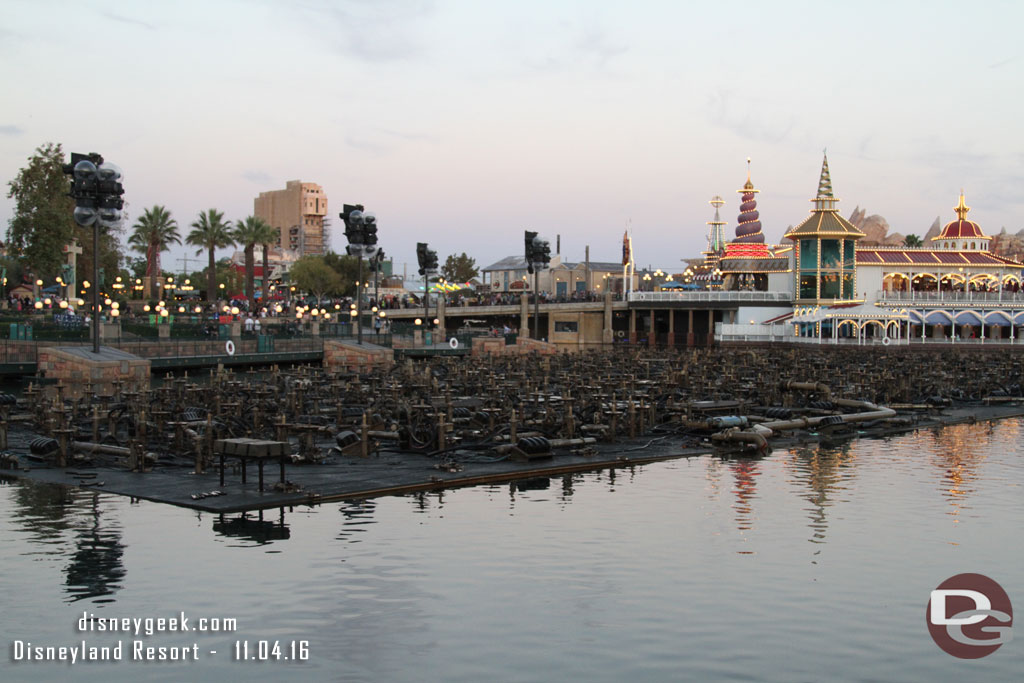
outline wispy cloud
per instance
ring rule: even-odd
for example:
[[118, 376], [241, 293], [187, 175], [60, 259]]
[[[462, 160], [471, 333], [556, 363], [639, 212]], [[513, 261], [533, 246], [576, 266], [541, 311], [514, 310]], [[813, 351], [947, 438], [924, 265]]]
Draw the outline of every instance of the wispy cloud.
[[[523, 60], [523, 64], [532, 71], [548, 73], [584, 69], [589, 69], [604, 72], [612, 60], [629, 51], [629, 46], [613, 42], [604, 29], [593, 27], [578, 31], [567, 26], [558, 30], [556, 38], [537, 46], [540, 52], [527, 57]], [[563, 40], [562, 35], [576, 34], [577, 38]]]
[[354, 149], [378, 155], [382, 154], [390, 150], [387, 146], [376, 143], [364, 138], [356, 138], [349, 135], [346, 139], [346, 144], [350, 147]]
[[120, 15], [107, 11], [101, 11], [100, 15], [110, 20], [140, 27], [153, 31], [157, 30], [157, 26], [144, 21]]
[[0, 135], [15, 136], [21, 135], [25, 132], [21, 127], [14, 125], [0, 125]]
[[595, 59], [599, 66], [603, 67], [612, 59], [629, 51], [628, 46], [614, 44], [609, 38], [605, 30], [593, 29], [584, 33], [575, 43], [575, 47], [580, 54]]
[[301, 8], [307, 13], [315, 15], [314, 25], [322, 34], [329, 35], [332, 49], [347, 56], [367, 62], [390, 62], [408, 60], [421, 56], [424, 48], [417, 30], [434, 11], [434, 3], [430, 0], [351, 0], [339, 2], [332, 0], [328, 2], [307, 1]]
[[742, 138], [759, 142], [780, 143], [786, 140], [796, 125], [796, 119], [792, 114], [780, 115], [772, 112], [769, 106], [755, 106], [748, 100], [744, 100], [743, 106], [735, 107], [733, 100], [733, 92], [728, 90], [719, 90], [711, 94], [708, 110], [711, 123], [731, 131]]
[[264, 185], [270, 183], [273, 179], [270, 174], [262, 170], [250, 169], [241, 173], [241, 177], [244, 179], [257, 184]]
[[390, 137], [409, 142], [428, 142], [435, 143], [439, 141], [437, 136], [421, 133], [411, 133], [387, 129], [378, 129], [380, 133]]
[[1015, 55], [1014, 57], [1010, 57], [994, 63], [989, 65], [989, 68], [994, 69], [1002, 67], [1015, 61], [1017, 58]]

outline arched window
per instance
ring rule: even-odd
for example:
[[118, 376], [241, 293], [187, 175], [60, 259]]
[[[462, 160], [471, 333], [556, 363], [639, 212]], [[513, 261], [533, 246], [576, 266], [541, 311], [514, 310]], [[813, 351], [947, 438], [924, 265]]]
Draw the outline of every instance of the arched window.
[[975, 243], [973, 242], [971, 242], [970, 250], [975, 250]]

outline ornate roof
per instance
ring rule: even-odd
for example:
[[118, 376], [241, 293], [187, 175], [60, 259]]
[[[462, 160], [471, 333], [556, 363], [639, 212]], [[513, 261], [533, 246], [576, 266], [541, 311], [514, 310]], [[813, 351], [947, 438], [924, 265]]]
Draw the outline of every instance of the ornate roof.
[[823, 160], [817, 195], [813, 201], [815, 205], [810, 216], [801, 223], [787, 232], [785, 237], [792, 240], [797, 240], [803, 238], [817, 238], [821, 237], [859, 239], [865, 236], [859, 229], [839, 214], [835, 204], [840, 200], [834, 197], [830, 177], [826, 153]]
[[970, 207], [966, 206], [963, 190], [961, 192], [958, 205], [954, 210], [958, 216], [957, 220], [952, 221], [946, 225], [938, 236], [932, 238], [932, 241], [969, 238], [974, 239], [987, 240], [991, 239], [989, 236], [985, 235], [977, 223], [966, 219], [967, 214], [970, 210]]
[[896, 265], [919, 266], [937, 265], [942, 266], [978, 266], [1000, 268], [1024, 268], [1024, 264], [987, 252], [948, 250], [870, 247], [856, 249], [856, 262], [858, 266], [867, 265]]

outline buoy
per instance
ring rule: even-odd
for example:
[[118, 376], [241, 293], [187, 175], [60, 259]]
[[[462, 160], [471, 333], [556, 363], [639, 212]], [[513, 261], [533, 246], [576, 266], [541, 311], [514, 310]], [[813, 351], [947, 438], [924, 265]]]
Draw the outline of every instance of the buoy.
[[234, 355], [235, 351], [235, 346], [232, 340], [228, 340], [225, 345], [225, 349], [228, 355]]
[[458, 349], [459, 345], [458, 339], [456, 337], [452, 337], [449, 341], [449, 344], [452, 349]]
[[888, 337], [884, 337], [882, 340], [882, 344], [886, 346], [888, 346], [890, 343], [890, 338]]

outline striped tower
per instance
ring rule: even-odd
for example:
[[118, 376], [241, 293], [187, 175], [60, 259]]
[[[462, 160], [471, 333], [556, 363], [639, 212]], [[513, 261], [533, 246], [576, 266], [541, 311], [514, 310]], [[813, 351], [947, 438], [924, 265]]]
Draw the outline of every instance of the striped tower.
[[748, 156], [748, 177], [742, 189], [737, 191], [741, 194], [740, 214], [738, 218], [738, 224], [735, 231], [736, 237], [735, 242], [747, 244], [764, 244], [764, 238], [761, 228], [755, 195], [759, 192], [752, 184], [750, 173], [750, 166], [751, 160]]

